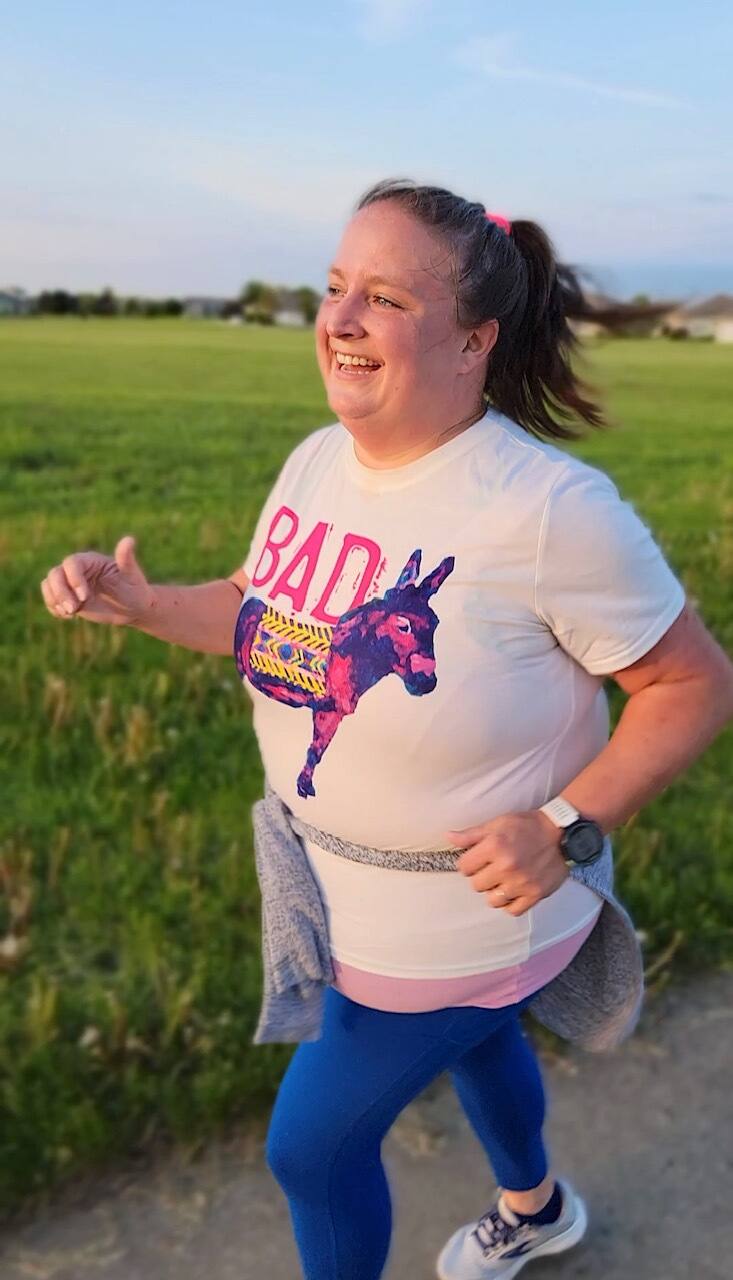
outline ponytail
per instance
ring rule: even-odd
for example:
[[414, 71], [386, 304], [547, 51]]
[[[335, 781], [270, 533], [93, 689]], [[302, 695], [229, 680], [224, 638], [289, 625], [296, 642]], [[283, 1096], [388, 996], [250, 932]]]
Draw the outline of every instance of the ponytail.
[[580, 347], [568, 319], [591, 314], [574, 270], [557, 262], [553, 246], [540, 225], [530, 221], [513, 221], [509, 234], [488, 216], [483, 204], [466, 200], [444, 188], [417, 185], [410, 179], [389, 179], [377, 183], [358, 200], [357, 211], [378, 200], [393, 199], [427, 226], [441, 234], [454, 251], [457, 324], [466, 329], [474, 329], [491, 318], [499, 321], [499, 336], [489, 356], [483, 395], [492, 406], [537, 437], [576, 439], [585, 434], [577, 420], [597, 429], [608, 425], [592, 389], [576, 375], [572, 365]]
[[494, 407], [535, 435], [575, 440], [584, 433], [567, 424], [577, 418], [598, 429], [607, 425], [602, 411], [571, 366], [580, 345], [567, 319], [589, 313], [576, 273], [570, 267], [557, 263], [552, 245], [543, 229], [534, 222], [518, 220], [512, 223], [511, 238], [526, 268], [526, 302], [513, 323], [505, 324], [503, 342], [501, 319], [499, 337], [489, 359], [484, 394]]

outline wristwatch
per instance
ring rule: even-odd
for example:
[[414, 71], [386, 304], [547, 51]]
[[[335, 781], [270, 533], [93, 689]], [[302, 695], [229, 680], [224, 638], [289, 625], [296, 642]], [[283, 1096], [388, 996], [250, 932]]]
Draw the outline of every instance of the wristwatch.
[[604, 835], [602, 829], [594, 820], [584, 817], [567, 801], [562, 796], [558, 796], [539, 807], [539, 811], [547, 815], [554, 824], [561, 829], [560, 846], [568, 866], [593, 864], [601, 857], [604, 847]]

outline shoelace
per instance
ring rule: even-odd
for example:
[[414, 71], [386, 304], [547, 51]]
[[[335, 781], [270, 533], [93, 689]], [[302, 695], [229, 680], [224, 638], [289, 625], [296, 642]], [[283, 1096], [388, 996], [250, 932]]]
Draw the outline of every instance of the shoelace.
[[510, 1224], [501, 1216], [497, 1204], [482, 1215], [472, 1233], [477, 1239], [486, 1257], [493, 1252], [503, 1250], [508, 1244], [515, 1244], [522, 1240], [537, 1234], [536, 1229], [529, 1223]]

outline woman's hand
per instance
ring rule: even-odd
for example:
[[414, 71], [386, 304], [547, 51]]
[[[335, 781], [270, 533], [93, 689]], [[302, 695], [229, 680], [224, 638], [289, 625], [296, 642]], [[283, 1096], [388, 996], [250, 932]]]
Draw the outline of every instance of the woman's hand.
[[54, 616], [64, 619], [77, 616], [93, 622], [120, 625], [134, 625], [155, 598], [154, 589], [146, 578], [135, 557], [135, 537], [126, 535], [117, 542], [113, 558], [94, 551], [83, 551], [69, 555], [58, 565], [51, 569], [41, 583], [41, 592], [48, 611]]
[[555, 891], [570, 873], [559, 843], [561, 832], [549, 818], [537, 809], [524, 812], [502, 815], [481, 825], [447, 833], [451, 843], [464, 847], [466, 851], [457, 861], [457, 869], [469, 879], [474, 890], [485, 893], [487, 904], [518, 916]]

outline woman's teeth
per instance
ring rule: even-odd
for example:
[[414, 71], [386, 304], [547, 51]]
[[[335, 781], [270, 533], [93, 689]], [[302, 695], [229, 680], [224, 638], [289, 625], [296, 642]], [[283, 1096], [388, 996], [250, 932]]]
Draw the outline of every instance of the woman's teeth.
[[335, 352], [335, 358], [338, 367], [345, 371], [348, 369], [349, 373], [362, 376], [381, 367], [378, 363], [366, 357], [346, 355], [343, 353]]

